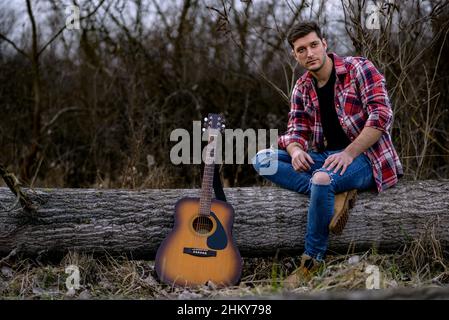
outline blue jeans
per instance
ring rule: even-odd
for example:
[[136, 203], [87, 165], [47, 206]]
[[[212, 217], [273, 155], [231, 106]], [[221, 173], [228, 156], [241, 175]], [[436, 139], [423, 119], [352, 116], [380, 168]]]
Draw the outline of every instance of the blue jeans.
[[[340, 175], [341, 168], [337, 173], [333, 172], [334, 168], [330, 171], [322, 167], [327, 157], [342, 150], [318, 152], [309, 151], [308, 153], [312, 158], [315, 164], [310, 164], [311, 170], [299, 172], [293, 169], [290, 156], [285, 150], [275, 149], [266, 149], [258, 152], [252, 161], [254, 167], [257, 172], [265, 178], [282, 187], [291, 190], [310, 196], [310, 203], [308, 211], [307, 224], [307, 228], [305, 240], [305, 254], [306, 254], [320, 261], [324, 261], [328, 245], [329, 230], [328, 227], [332, 218], [334, 209], [334, 198], [335, 194], [354, 189], [363, 190], [374, 188], [375, 184], [372, 171], [372, 166], [368, 157], [362, 153], [348, 166], [344, 174]], [[330, 180], [330, 184], [316, 184], [312, 182], [313, 173], [320, 171], [328, 173]]]

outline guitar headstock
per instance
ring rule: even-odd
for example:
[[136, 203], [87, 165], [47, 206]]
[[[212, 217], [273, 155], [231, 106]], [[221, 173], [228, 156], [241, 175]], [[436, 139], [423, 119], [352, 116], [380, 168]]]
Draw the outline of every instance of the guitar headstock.
[[225, 121], [224, 117], [220, 114], [215, 114], [211, 113], [206, 117], [204, 119], [202, 132], [203, 131], [209, 130], [209, 133], [213, 133], [218, 134], [218, 132], [222, 133], [224, 131], [225, 127]]
[[215, 150], [217, 143], [219, 137], [221, 132], [224, 131], [225, 126], [224, 121], [224, 117], [219, 114], [210, 114], [204, 118], [203, 128], [202, 130], [204, 133], [207, 129], [208, 139], [208, 144], [204, 160], [206, 164], [210, 164], [214, 163], [215, 159]]

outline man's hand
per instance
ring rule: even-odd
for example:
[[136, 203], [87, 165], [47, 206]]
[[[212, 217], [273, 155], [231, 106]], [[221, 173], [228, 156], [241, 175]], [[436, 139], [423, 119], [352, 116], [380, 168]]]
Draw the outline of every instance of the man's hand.
[[310, 164], [314, 164], [314, 162], [310, 155], [306, 152], [299, 148], [296, 148], [292, 153], [291, 155], [292, 159], [292, 164], [293, 168], [297, 171], [307, 171], [311, 169]]
[[328, 170], [333, 170], [331, 169], [336, 168], [332, 171], [336, 174], [341, 167], [342, 169], [339, 175], [343, 175], [349, 165], [353, 162], [354, 158], [347, 152], [344, 149], [344, 151], [330, 155], [325, 161], [322, 167]]

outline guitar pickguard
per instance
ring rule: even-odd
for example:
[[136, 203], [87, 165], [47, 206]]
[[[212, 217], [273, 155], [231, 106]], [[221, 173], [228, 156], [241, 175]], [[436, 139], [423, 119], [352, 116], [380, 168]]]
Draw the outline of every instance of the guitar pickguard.
[[222, 250], [227, 247], [228, 242], [225, 230], [220, 221], [217, 217], [213, 212], [210, 212], [211, 218], [212, 216], [215, 221], [217, 226], [215, 231], [212, 235], [208, 237], [207, 242], [208, 247], [215, 250]]

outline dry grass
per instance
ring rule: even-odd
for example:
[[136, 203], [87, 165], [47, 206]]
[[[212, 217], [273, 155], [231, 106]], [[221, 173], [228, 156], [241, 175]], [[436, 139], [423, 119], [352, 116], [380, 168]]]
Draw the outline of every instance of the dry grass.
[[[5, 299], [178, 299], [246, 297], [264, 297], [287, 292], [283, 285], [283, 279], [297, 267], [300, 257], [278, 256], [267, 258], [245, 258], [240, 285], [223, 289], [216, 289], [213, 284], [196, 289], [178, 288], [159, 283], [154, 270], [154, 261], [132, 260], [125, 257], [113, 257], [107, 254], [96, 258], [88, 254], [81, 254], [70, 252], [59, 263], [42, 262], [38, 259], [21, 259], [13, 254], [0, 259], [0, 298]], [[379, 289], [396, 288], [416, 288], [445, 286], [449, 284], [448, 257], [436, 235], [435, 224], [429, 224], [419, 238], [411, 241], [398, 252], [391, 254], [378, 254], [374, 249], [358, 254], [328, 256], [324, 267], [319, 270], [310, 281], [291, 291], [298, 293], [311, 293], [337, 291], [350, 291], [366, 289], [371, 275], [368, 270], [374, 266], [380, 273]], [[76, 265], [80, 271], [80, 289], [72, 291], [66, 289], [66, 280], [68, 276], [65, 271], [68, 265]]]
[[[8, 258], [1, 261], [0, 286], [0, 297], [4, 299], [174, 299], [217, 298], [253, 296], [262, 297], [287, 292], [283, 287], [282, 282], [286, 275], [296, 268], [298, 257], [264, 258], [245, 258], [241, 283], [237, 286], [224, 289], [216, 289], [213, 284], [196, 289], [175, 288], [159, 283], [156, 277], [153, 261], [131, 260], [124, 257], [105, 256], [97, 258], [87, 254], [70, 253], [57, 264], [43, 264], [37, 260]], [[399, 253], [393, 254], [378, 254], [373, 250], [356, 255], [344, 255], [328, 256], [326, 264], [310, 281], [292, 291], [298, 293], [315, 293], [325, 291], [338, 291], [366, 289], [366, 283], [370, 274], [366, 272], [370, 265], [378, 267], [380, 275], [380, 288], [443, 286], [449, 283], [448, 260], [444, 258], [440, 244], [431, 233], [425, 233], [422, 237], [412, 242]], [[67, 276], [65, 267], [72, 264], [80, 268], [80, 288], [74, 292], [67, 291], [65, 283]]]

